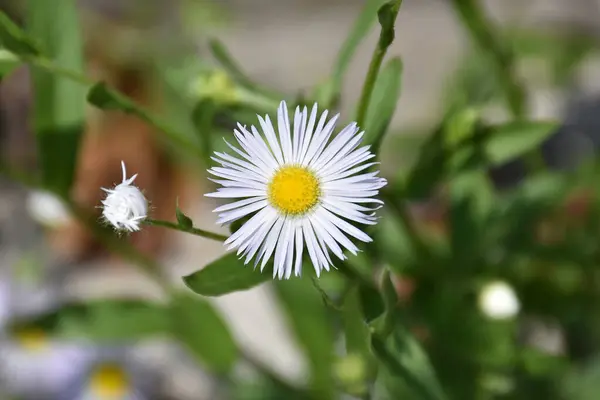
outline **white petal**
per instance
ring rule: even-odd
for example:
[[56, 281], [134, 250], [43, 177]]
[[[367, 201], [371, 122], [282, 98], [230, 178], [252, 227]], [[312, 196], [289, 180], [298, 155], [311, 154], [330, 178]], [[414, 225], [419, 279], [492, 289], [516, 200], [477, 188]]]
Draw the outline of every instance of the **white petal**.
[[282, 152], [272, 124], [268, 115], [266, 115], [264, 120], [262, 117], [258, 116], [259, 122], [264, 133], [266, 137], [270, 148], [273, 153], [279, 165], [283, 165], [284, 161], [282, 156]]
[[240, 198], [260, 196], [266, 196], [266, 190], [245, 189], [223, 188], [219, 188], [217, 192], [205, 194], [206, 197], [223, 198]]
[[303, 124], [303, 115], [300, 110], [299, 106], [296, 107], [293, 123], [292, 148], [292, 163], [297, 163], [301, 136], [302, 132], [301, 128]]
[[288, 248], [288, 243], [292, 229], [292, 222], [287, 218], [284, 222], [277, 244], [275, 252], [274, 261], [273, 277], [275, 278], [277, 276], [280, 280], [284, 273], [286, 266], [286, 255]]
[[283, 153], [283, 158], [286, 163], [292, 163], [292, 149], [289, 119], [286, 102], [282, 101], [279, 106], [277, 114], [278, 123], [279, 137]]
[[[314, 103], [308, 123], [308, 124], [304, 130], [303, 140], [300, 154], [298, 160], [298, 164], [304, 165], [303, 161], [310, 145], [316, 120], [318, 108], [316, 103]], [[323, 114], [326, 116], [326, 113]]]
[[344, 233], [343, 233], [325, 217], [319, 216], [321, 218], [320, 221], [323, 226], [331, 235], [338, 242], [354, 255], [357, 255], [358, 249], [347, 237]]
[[324, 176], [320, 179], [324, 182], [333, 181], [345, 178], [346, 177], [351, 176], [370, 167], [374, 165], [381, 164], [378, 162], [370, 162], [372, 163], [367, 163], [353, 168], [342, 173], [333, 174], [329, 174]]
[[216, 183], [228, 188], [243, 188], [247, 189], [266, 190], [265, 184], [260, 183], [250, 180], [245, 181], [235, 180], [223, 180], [219, 179], [207, 178], [209, 180]]
[[274, 225], [260, 249], [258, 257], [256, 258], [255, 267], [262, 258], [260, 270], [263, 271], [266, 264], [269, 260], [272, 254], [279, 239], [284, 222], [284, 218], [279, 218]]
[[337, 114], [329, 121], [321, 131], [317, 131], [312, 141], [306, 156], [303, 161], [303, 165], [310, 165], [313, 158], [318, 158], [325, 147], [335, 127], [339, 114]]
[[280, 165], [274, 154], [271, 149], [267, 145], [262, 136], [257, 129], [253, 126], [251, 126], [251, 131], [255, 138], [256, 142], [260, 143], [260, 147], [263, 153], [266, 161], [268, 159], [269, 166], [274, 169], [278, 169]]
[[347, 222], [336, 216], [336, 215], [325, 209], [323, 209], [323, 214], [325, 218], [332, 223], [341, 230], [361, 241], [366, 242], [371, 242], [372, 240], [370, 237], [360, 230]]
[[263, 200], [267, 197], [265, 196], [257, 196], [259, 197], [254, 197], [247, 199], [241, 200], [218, 207], [213, 210], [213, 212], [220, 212], [227, 211], [241, 207], [242, 207], [246, 205], [254, 203], [258, 201]]
[[316, 234], [327, 246], [336, 256], [342, 260], [347, 259], [344, 255], [342, 250], [334, 239], [322, 225], [318, 217], [316, 218], [309, 218], [312, 224]]
[[295, 242], [296, 246], [296, 255], [295, 266], [294, 270], [295, 276], [300, 276], [302, 269], [302, 260], [304, 243], [303, 236], [303, 231], [301, 225], [299, 225], [295, 228], [296, 230]]
[[225, 224], [230, 223], [245, 216], [254, 212], [268, 205], [268, 200], [261, 200], [261, 201], [244, 206], [232, 211], [226, 212], [221, 214], [221, 217], [217, 220], [217, 224]]
[[270, 214], [272, 210], [270, 206], [268, 206], [258, 212], [257, 214], [253, 216], [228, 238], [224, 243], [225, 246], [231, 244], [228, 249], [229, 250], [240, 245], [247, 237], [253, 234], [264, 220], [268, 214]]
[[327, 145], [324, 151], [309, 164], [314, 168], [319, 169], [325, 165], [345, 146], [346, 146], [353, 136], [358, 136], [354, 138], [356, 143], [360, 142], [363, 134], [356, 135], [359, 129], [355, 122], [347, 126], [333, 139], [331, 143]]

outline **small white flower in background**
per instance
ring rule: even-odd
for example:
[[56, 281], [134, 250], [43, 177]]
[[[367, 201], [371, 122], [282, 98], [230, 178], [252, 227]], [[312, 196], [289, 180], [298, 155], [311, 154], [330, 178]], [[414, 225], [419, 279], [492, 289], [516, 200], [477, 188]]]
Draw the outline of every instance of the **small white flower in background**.
[[67, 208], [60, 198], [51, 193], [43, 191], [33, 191], [28, 195], [27, 202], [27, 208], [30, 215], [33, 220], [44, 226], [51, 227], [56, 227], [67, 224], [71, 218], [70, 214]]
[[240, 200], [214, 209], [219, 213], [218, 223], [227, 224], [249, 215], [255, 214], [225, 241], [229, 248], [238, 248], [237, 254], [247, 263], [254, 258], [256, 267], [260, 262], [262, 271], [270, 258], [274, 256], [273, 276], [280, 279], [301, 274], [303, 250], [305, 246], [317, 275], [324, 269], [328, 271], [332, 264], [330, 252], [342, 260], [346, 258], [343, 248], [356, 255], [358, 248], [350, 241], [349, 236], [364, 242], [370, 242], [371, 238], [349, 222], [372, 225], [378, 221], [373, 212], [384, 203], [374, 198], [387, 181], [377, 176], [379, 172], [359, 173], [376, 164], [368, 161], [376, 156], [369, 151], [369, 146], [359, 147], [363, 136], [355, 122], [347, 126], [331, 139], [339, 114], [327, 121], [328, 111], [324, 111], [317, 122], [317, 104], [311, 110], [296, 108], [292, 127], [290, 123], [286, 103], [281, 102], [277, 115], [278, 136], [268, 116], [259, 119], [262, 135], [253, 125], [249, 130], [239, 124], [234, 133], [241, 150], [227, 143], [237, 156], [216, 152], [213, 158], [220, 166], [209, 169], [209, 173], [221, 179], [212, 179], [223, 187], [205, 196]]
[[512, 287], [506, 283], [501, 281], [497, 281], [488, 284], [481, 290], [479, 297], [479, 305], [483, 313], [493, 319], [506, 319], [514, 317], [520, 311], [520, 303]]
[[107, 196], [102, 202], [103, 208], [103, 217], [108, 222], [117, 230], [123, 230], [131, 232], [140, 231], [140, 223], [147, 217], [148, 203], [142, 192], [133, 183], [138, 174], [134, 175], [127, 179], [125, 163], [121, 161], [123, 175], [122, 182], [112, 189], [101, 188], [108, 193]]
[[27, 398], [53, 398], [63, 390], [81, 371], [88, 363], [93, 354], [89, 349], [79, 344], [56, 341], [47, 335], [42, 329], [30, 327], [18, 330], [2, 341], [0, 348], [0, 372], [1, 384], [10, 394]]
[[130, 349], [108, 349], [108, 353], [113, 353], [117, 350], [120, 354], [107, 354], [106, 349], [99, 349], [94, 359], [83, 369], [79, 375], [63, 392], [60, 398], [67, 400], [144, 400], [149, 399], [161, 392], [160, 381], [155, 374], [151, 372], [132, 357]]

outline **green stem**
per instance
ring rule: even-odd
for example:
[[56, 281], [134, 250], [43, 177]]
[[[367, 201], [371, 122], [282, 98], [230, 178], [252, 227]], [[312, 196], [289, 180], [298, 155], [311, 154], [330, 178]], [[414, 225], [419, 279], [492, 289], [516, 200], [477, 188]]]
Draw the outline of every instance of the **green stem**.
[[362, 88], [361, 94], [358, 105], [356, 121], [359, 126], [364, 126], [364, 124], [374, 86], [383, 60], [389, 46], [393, 40], [394, 36], [394, 29], [393, 25], [395, 21], [403, 0], [396, 0], [389, 3], [391, 6], [389, 10], [390, 15], [386, 16], [391, 20], [391, 26], [384, 26], [382, 12], [385, 5], [379, 10], [379, 17], [381, 28], [379, 39], [370, 62], [366, 78]]
[[452, 0], [456, 11], [461, 19], [462, 23], [470, 33], [472, 39], [480, 50], [488, 54], [492, 62], [493, 73], [501, 84], [507, 104], [513, 115], [516, 119], [523, 118], [526, 111], [526, 97], [525, 92], [519, 82], [515, 72], [515, 58], [512, 52], [504, 46], [503, 47], [498, 34], [494, 29], [493, 24], [485, 16], [477, 0]]
[[[165, 134], [172, 142], [176, 143], [182, 148], [189, 151], [192, 150], [196, 153], [201, 154], [196, 144], [186, 139], [184, 135], [174, 130], [167, 124], [152, 115], [144, 108], [130, 100], [127, 96], [116, 89], [110, 88], [113, 92], [127, 100], [134, 109], [135, 114]], [[65, 68], [57, 64], [52, 60], [41, 57], [25, 57], [21, 59], [31, 65], [74, 81], [89, 88], [96, 83], [81, 72]]]
[[192, 227], [190, 228], [186, 228], [174, 222], [167, 221], [161, 220], [149, 219], [149, 218], [143, 221], [146, 224], [152, 226], [158, 226], [167, 228], [191, 234], [213, 240], [223, 242], [228, 238], [228, 236], [204, 230]]

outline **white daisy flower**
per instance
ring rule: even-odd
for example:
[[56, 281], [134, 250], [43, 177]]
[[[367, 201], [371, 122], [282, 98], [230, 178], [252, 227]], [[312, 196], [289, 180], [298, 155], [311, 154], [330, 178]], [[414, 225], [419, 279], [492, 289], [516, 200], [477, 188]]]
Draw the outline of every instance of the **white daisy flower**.
[[85, 368], [81, 372], [80, 376], [63, 392], [61, 398], [68, 400], [142, 400], [153, 398], [152, 396], [162, 392], [161, 380], [155, 371], [151, 371], [132, 356], [131, 348], [116, 348], [112, 349], [101, 349], [94, 360]]
[[27, 202], [27, 208], [29, 213], [33, 220], [46, 227], [56, 227], [65, 225], [71, 220], [71, 216], [66, 206], [62, 200], [54, 194], [44, 191], [33, 191], [28, 195]]
[[11, 394], [28, 398], [53, 398], [80, 373], [81, 369], [87, 365], [92, 354], [86, 346], [75, 343], [68, 343], [51, 338], [41, 328], [27, 327], [11, 333], [8, 337], [0, 341], [0, 377], [1, 385]]
[[113, 189], [101, 188], [109, 195], [102, 201], [103, 209], [103, 218], [107, 221], [117, 230], [125, 230], [130, 232], [139, 231], [141, 222], [147, 217], [148, 203], [142, 192], [133, 183], [138, 174], [133, 175], [131, 178], [127, 178], [125, 163], [121, 161], [123, 175], [122, 182]]
[[[239, 157], [217, 152], [213, 160], [222, 166], [209, 169], [209, 173], [221, 179], [211, 179], [223, 187], [205, 196], [240, 200], [214, 209], [219, 213], [218, 223], [226, 224], [253, 214], [251, 218], [226, 240], [229, 249], [237, 248], [237, 253], [247, 263], [254, 258], [256, 267], [260, 262], [262, 270], [274, 254], [274, 277], [289, 279], [293, 271], [297, 277], [301, 274], [303, 250], [305, 246], [317, 275], [324, 269], [328, 271], [332, 263], [329, 251], [343, 261], [346, 257], [343, 248], [356, 255], [358, 248], [350, 241], [349, 236], [364, 242], [370, 242], [371, 238], [349, 222], [373, 225], [378, 221], [373, 212], [384, 203], [374, 198], [387, 181], [377, 176], [379, 171], [358, 174], [377, 163], [364, 163], [374, 157], [367, 146], [359, 147], [363, 136], [356, 123], [351, 123], [331, 139], [339, 114], [327, 121], [328, 111], [324, 111], [318, 120], [316, 103], [309, 114], [306, 107], [296, 109], [292, 127], [290, 123], [286, 103], [281, 101], [277, 117], [278, 137], [269, 117], [259, 118], [262, 134], [253, 126], [249, 130], [239, 124], [234, 133], [241, 150], [225, 142]], [[375, 204], [369, 208], [363, 204]]]

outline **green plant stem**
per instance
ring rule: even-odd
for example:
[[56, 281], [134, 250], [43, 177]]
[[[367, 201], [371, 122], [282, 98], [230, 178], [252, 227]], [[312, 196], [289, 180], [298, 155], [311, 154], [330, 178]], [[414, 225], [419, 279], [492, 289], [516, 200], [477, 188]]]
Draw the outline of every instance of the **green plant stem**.
[[[49, 59], [41, 57], [23, 57], [22, 60], [30, 65], [64, 77], [85, 86], [89, 89], [96, 83], [81, 72], [62, 67]], [[147, 110], [132, 102], [137, 115], [166, 135], [171, 141], [177, 144], [182, 148], [186, 150], [192, 150], [199, 154], [198, 146], [194, 143], [185, 139], [185, 135], [178, 132], [159, 119], [151, 115]], [[113, 88], [110, 89], [127, 99], [126, 95]]]
[[217, 241], [224, 242], [228, 237], [228, 236], [204, 230], [192, 227], [190, 228], [186, 228], [174, 222], [167, 221], [161, 220], [149, 219], [149, 218], [143, 221], [146, 224], [152, 226], [158, 226], [183, 232], [192, 234], [198, 236]]
[[[365, 81], [363, 85], [358, 105], [356, 121], [359, 126], [364, 126], [364, 123], [370, 102], [371, 97], [378, 74], [382, 63], [390, 43], [386, 43], [386, 38], [385, 36], [389, 34], [384, 27], [382, 27], [377, 45], [372, 56]], [[396, 0], [391, 7], [392, 19], [395, 21], [403, 0]]]
[[456, 11], [475, 44], [478, 48], [489, 56], [492, 62], [493, 72], [500, 83], [504, 92], [507, 104], [514, 117], [518, 119], [524, 117], [526, 104], [526, 100], [525, 93], [515, 74], [515, 62], [513, 53], [503, 46], [498, 38], [499, 35], [495, 31], [492, 23], [485, 16], [477, 0], [452, 0]]
[[[452, 0], [456, 11], [476, 46], [489, 57], [494, 74], [501, 85], [506, 103], [513, 117], [518, 120], [526, 117], [526, 93], [516, 74], [515, 57], [512, 51], [502, 44], [499, 35], [491, 21], [486, 18], [478, 0]], [[539, 149], [535, 149], [525, 154], [525, 162], [529, 170], [536, 171], [544, 169], [545, 163]]]

